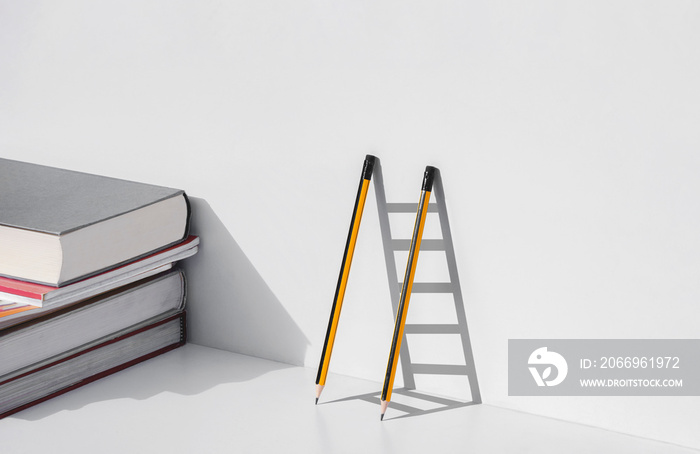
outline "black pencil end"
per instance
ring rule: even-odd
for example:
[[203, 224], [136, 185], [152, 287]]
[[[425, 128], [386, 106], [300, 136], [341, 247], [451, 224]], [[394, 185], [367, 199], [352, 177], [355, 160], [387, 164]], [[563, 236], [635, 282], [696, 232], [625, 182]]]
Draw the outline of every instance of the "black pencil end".
[[385, 414], [381, 414], [380, 417], [380, 421], [383, 421], [384, 415]]
[[319, 398], [317, 398], [319, 397], [315, 398], [315, 405], [319, 404], [318, 403]]
[[367, 180], [371, 180], [371, 175], [372, 177], [373, 170], [375, 163], [376, 158], [374, 156], [367, 154], [363, 166], [362, 178]]
[[437, 168], [431, 166], [427, 166], [424, 175], [424, 179], [422, 189], [423, 191], [432, 192], [434, 178]]

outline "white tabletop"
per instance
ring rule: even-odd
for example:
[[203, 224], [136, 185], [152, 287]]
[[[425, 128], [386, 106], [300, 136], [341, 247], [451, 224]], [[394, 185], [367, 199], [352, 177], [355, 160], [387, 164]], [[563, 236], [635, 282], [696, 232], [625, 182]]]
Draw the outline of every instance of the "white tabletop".
[[[163, 452], [174, 453], [265, 452], [288, 453], [428, 453], [439, 452], [482, 453], [635, 453], [689, 453], [698, 451], [584, 426], [516, 412], [487, 405], [459, 406], [411, 398], [395, 392], [384, 420], [380, 422], [378, 399], [382, 384], [330, 374], [319, 404], [314, 406], [315, 370], [268, 361], [195, 345], [181, 348], [1, 420], [0, 427], [2, 453], [66, 452], [85, 453], [118, 453]], [[400, 403], [412, 405], [422, 411], [402, 407]]]

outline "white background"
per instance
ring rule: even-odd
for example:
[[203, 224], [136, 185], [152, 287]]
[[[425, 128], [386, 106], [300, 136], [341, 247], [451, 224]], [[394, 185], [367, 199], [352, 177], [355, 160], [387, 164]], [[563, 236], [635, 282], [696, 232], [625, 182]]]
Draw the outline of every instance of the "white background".
[[[4, 157], [181, 188], [194, 197], [195, 225], [204, 242], [198, 268], [191, 266], [191, 339], [195, 342], [315, 368], [319, 357], [362, 162], [366, 152], [382, 158], [388, 201], [417, 201], [423, 169], [428, 164], [441, 168], [483, 400], [487, 403], [699, 448], [700, 398], [515, 398], [507, 396], [507, 338], [698, 338], [700, 314], [700, 127], [700, 3], [691, 1], [551, 1], [399, 2], [385, 1], [177, 1], [65, 2], [1, 0], [0, 5], [0, 154]], [[381, 382], [393, 324], [375, 204], [370, 191], [331, 370]]]

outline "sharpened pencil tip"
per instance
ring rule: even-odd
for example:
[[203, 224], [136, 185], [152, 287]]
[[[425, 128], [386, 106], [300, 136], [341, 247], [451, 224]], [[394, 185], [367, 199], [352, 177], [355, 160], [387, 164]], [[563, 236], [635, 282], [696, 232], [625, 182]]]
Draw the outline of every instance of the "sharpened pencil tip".
[[384, 416], [388, 406], [389, 401], [383, 400], [380, 403], [380, 416], [381, 414], [380, 420], [383, 421]]
[[383, 421], [384, 415], [385, 414], [381, 414], [380, 417], [380, 421]]
[[319, 397], [315, 398], [315, 405], [317, 405], [319, 398], [317, 398]]

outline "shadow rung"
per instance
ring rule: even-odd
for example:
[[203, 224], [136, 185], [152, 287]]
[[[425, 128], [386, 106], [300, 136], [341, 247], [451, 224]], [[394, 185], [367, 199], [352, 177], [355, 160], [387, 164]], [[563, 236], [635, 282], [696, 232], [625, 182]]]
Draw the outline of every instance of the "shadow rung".
[[[453, 284], [449, 282], [445, 283], [429, 283], [414, 283], [412, 289], [412, 293], [454, 293]], [[403, 283], [398, 283], [400, 290], [403, 286]]]
[[456, 404], [460, 404], [463, 402], [445, 397], [437, 396], [403, 388], [394, 389], [393, 393], [407, 396], [411, 397], [425, 401], [434, 403], [446, 406], [452, 406]]
[[412, 364], [412, 369], [414, 374], [450, 375], [468, 375], [468, 370], [466, 365], [454, 365], [432, 364]]
[[[418, 209], [418, 203], [386, 203], [387, 213], [416, 213]], [[438, 212], [437, 204], [433, 203], [428, 204], [428, 212]]]
[[461, 333], [459, 324], [406, 324], [404, 329], [406, 334], [459, 334]]
[[[421, 241], [420, 248], [421, 251], [445, 251], [445, 245], [444, 240], [440, 239], [425, 239]], [[411, 240], [409, 239], [394, 239], [391, 241], [392, 249], [395, 251], [406, 251], [410, 250]]]

